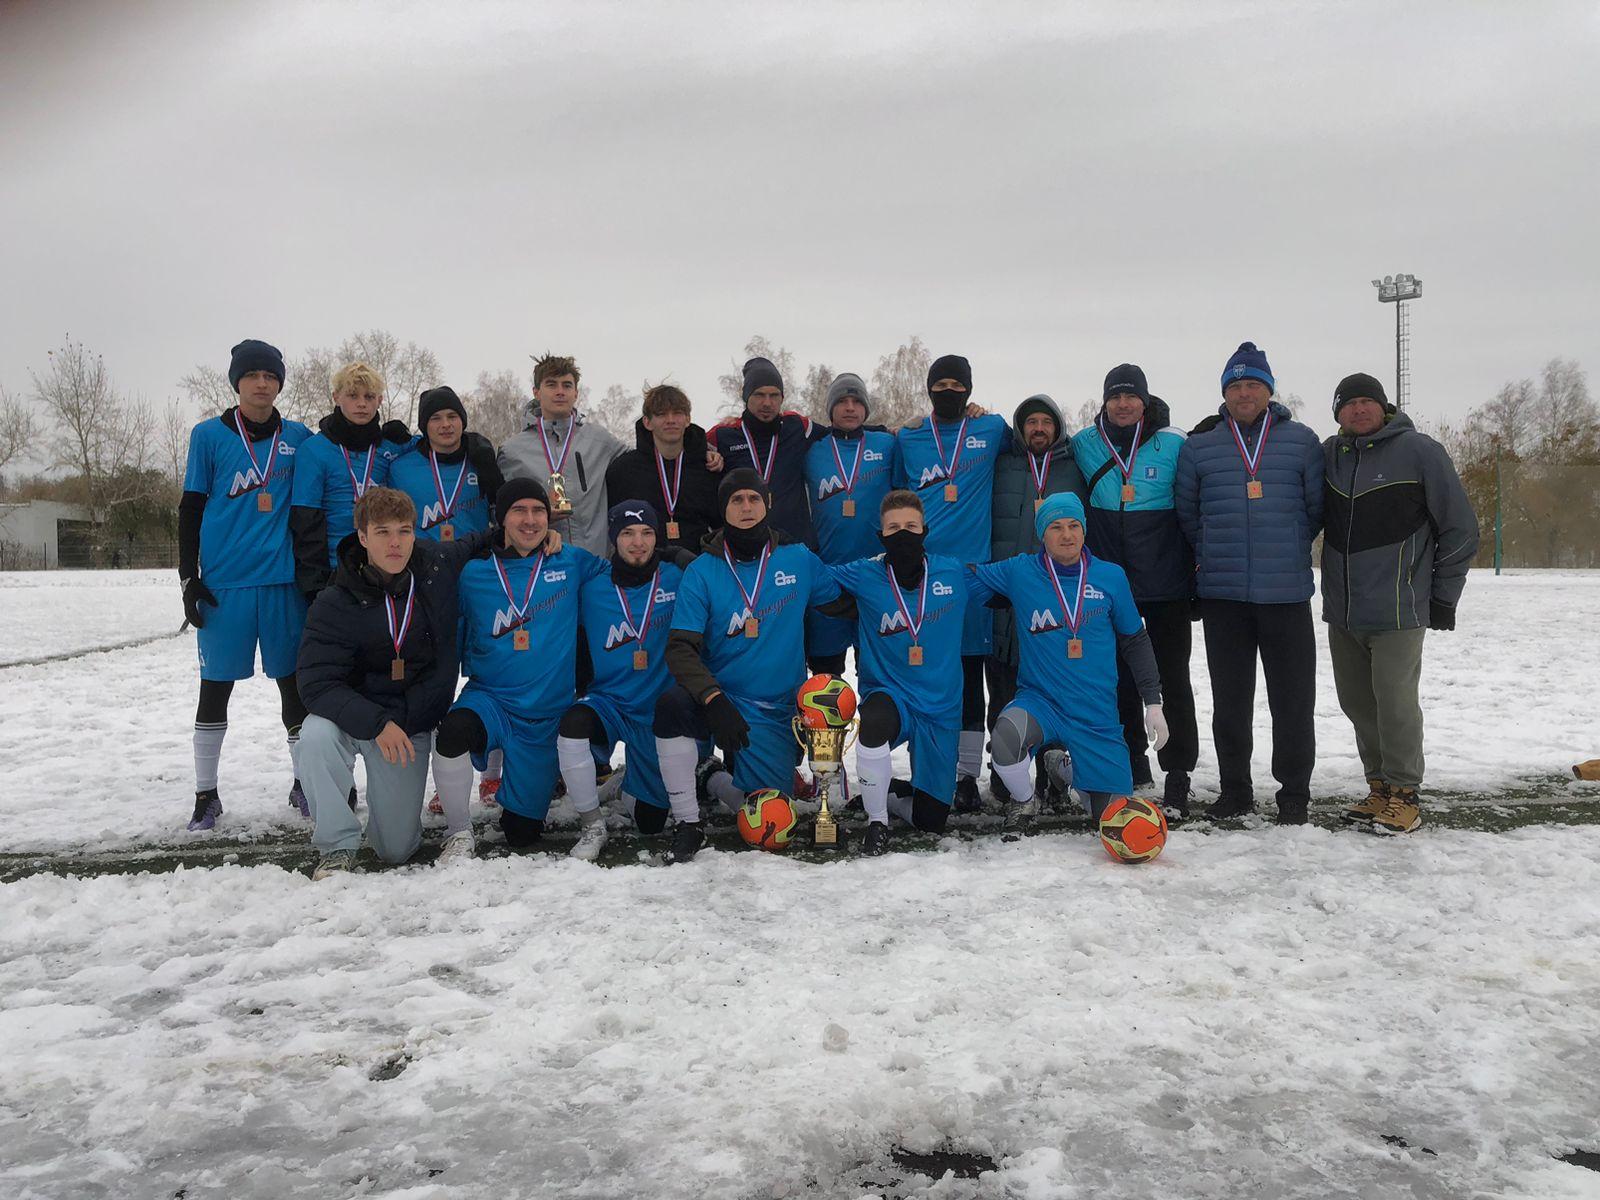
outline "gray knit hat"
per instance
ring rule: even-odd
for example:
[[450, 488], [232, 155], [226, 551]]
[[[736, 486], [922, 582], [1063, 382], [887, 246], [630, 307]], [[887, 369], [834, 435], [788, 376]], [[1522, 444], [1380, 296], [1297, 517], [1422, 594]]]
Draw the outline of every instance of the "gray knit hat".
[[867, 387], [864, 382], [858, 375], [851, 373], [842, 373], [835, 377], [828, 389], [826, 396], [826, 408], [830, 422], [835, 405], [846, 398], [853, 397], [859, 401], [870, 415], [870, 405]]

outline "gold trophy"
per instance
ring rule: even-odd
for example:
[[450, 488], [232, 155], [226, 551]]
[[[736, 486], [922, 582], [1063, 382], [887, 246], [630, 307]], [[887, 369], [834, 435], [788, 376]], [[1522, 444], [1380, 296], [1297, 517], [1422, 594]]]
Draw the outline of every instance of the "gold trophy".
[[564, 476], [558, 472], [553, 472], [550, 476], [550, 512], [553, 517], [569, 517], [573, 511], [573, 505], [566, 493]]
[[846, 682], [833, 676], [819, 674], [802, 686], [797, 697], [800, 714], [792, 718], [792, 728], [797, 741], [806, 751], [817, 785], [819, 809], [814, 822], [813, 842], [817, 849], [836, 850], [840, 842], [839, 826], [829, 806], [829, 792], [842, 771], [844, 752], [853, 741], [858, 724], [855, 713], [855, 695]]

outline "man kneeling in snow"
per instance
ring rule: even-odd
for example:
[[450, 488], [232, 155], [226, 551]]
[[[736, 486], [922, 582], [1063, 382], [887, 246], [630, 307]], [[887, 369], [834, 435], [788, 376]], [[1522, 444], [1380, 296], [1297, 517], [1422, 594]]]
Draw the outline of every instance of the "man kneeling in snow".
[[301, 728], [301, 780], [315, 818], [314, 844], [322, 854], [313, 879], [353, 869], [364, 831], [351, 806], [354, 756], [361, 754], [367, 770], [368, 838], [380, 859], [394, 864], [409, 860], [421, 843], [421, 807], [433, 731], [450, 707], [458, 678], [457, 583], [461, 566], [488, 542], [488, 533], [448, 542], [417, 540], [414, 503], [405, 492], [373, 486], [354, 504], [354, 532], [341, 540], [335, 577], [311, 606], [298, 656], [297, 681], [309, 713]]

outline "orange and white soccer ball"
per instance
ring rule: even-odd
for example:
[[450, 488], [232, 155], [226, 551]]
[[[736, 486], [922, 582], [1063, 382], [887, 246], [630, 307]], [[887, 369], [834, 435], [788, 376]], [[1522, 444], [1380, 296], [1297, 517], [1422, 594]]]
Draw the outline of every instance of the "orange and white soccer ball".
[[745, 803], [736, 813], [736, 827], [746, 843], [761, 850], [779, 852], [787, 850], [798, 823], [797, 815], [789, 797], [776, 789], [767, 788], [749, 793]]
[[1099, 834], [1102, 845], [1110, 856], [1120, 862], [1131, 863], [1149, 862], [1160, 854], [1167, 840], [1167, 824], [1163, 813], [1157, 805], [1141, 797], [1117, 797], [1107, 804], [1100, 818]]
[[820, 674], [809, 678], [797, 692], [797, 705], [802, 723], [809, 729], [839, 729], [847, 727], [857, 708], [857, 697], [850, 685], [843, 679], [829, 674]]

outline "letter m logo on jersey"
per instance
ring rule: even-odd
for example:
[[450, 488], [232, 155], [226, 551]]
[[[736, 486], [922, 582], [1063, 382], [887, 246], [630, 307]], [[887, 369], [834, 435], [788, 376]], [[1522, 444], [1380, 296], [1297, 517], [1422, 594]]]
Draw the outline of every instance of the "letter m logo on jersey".
[[836, 473], [819, 481], [817, 496], [819, 502], [825, 501], [846, 488], [844, 482]]
[[497, 638], [525, 623], [511, 609], [496, 611], [491, 628], [491, 636]]
[[626, 623], [610, 625], [605, 642], [605, 648], [608, 652], [620, 645], [636, 640], [636, 634], [630, 625]]
[[898, 611], [882, 614], [878, 631], [881, 636], [886, 636], [906, 631], [908, 627], [905, 617]]
[[429, 529], [439, 523], [444, 514], [444, 505], [441, 501], [423, 506], [421, 513], [420, 528]]
[[730, 638], [742, 637], [744, 633], [745, 622], [752, 614], [747, 606], [732, 617], [728, 626], [726, 636]]
[[242, 472], [236, 472], [228, 494], [230, 499], [235, 498], [250, 491], [260, 489], [261, 481], [256, 469], [252, 467]]
[[919, 488], [945, 479], [948, 475], [942, 466], [935, 465], [924, 468], [921, 473], [918, 484]]
[[1029, 628], [1030, 634], [1035, 634], [1057, 630], [1061, 627], [1051, 611], [1047, 610], [1034, 610], [1031, 615]]

